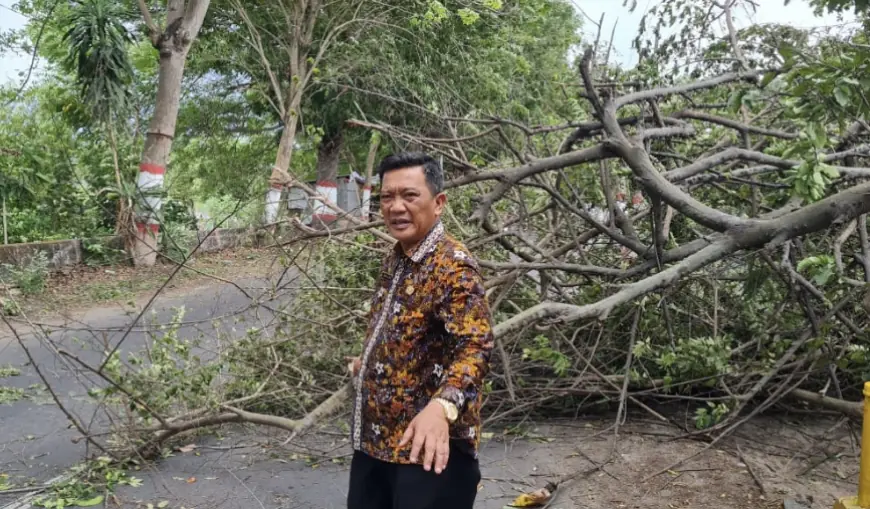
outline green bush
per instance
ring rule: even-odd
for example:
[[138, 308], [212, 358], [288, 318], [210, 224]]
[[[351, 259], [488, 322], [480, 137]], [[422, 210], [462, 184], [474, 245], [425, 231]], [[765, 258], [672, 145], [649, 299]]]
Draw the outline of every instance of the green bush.
[[[346, 371], [345, 356], [360, 355], [367, 323], [366, 318], [382, 255], [365, 247], [374, 244], [374, 237], [369, 233], [357, 235], [353, 245], [341, 245], [331, 241], [311, 242], [303, 257], [291, 252], [281, 261], [289, 268], [288, 277], [296, 279], [285, 284], [284, 295], [293, 294], [277, 312], [278, 324], [274, 330], [250, 328], [245, 339], [230, 344], [227, 362], [232, 379], [228, 389], [230, 399], [250, 395], [259, 388], [264, 393], [277, 390], [287, 390], [280, 398], [259, 400], [250, 410], [292, 417], [301, 416], [347, 380], [342, 376]], [[327, 288], [326, 294], [317, 288]]]
[[127, 254], [122, 250], [111, 247], [107, 241], [102, 239], [83, 239], [82, 244], [84, 263], [91, 267], [117, 265], [122, 263], [125, 259]]
[[162, 225], [160, 236], [160, 252], [169, 259], [175, 262], [180, 263], [188, 257], [195, 246], [197, 241], [197, 232], [189, 228], [187, 224], [173, 222], [169, 222]]
[[650, 374], [663, 379], [666, 386], [681, 382], [695, 382], [702, 381], [703, 385], [714, 386], [720, 376], [728, 374], [730, 370], [731, 350], [731, 338], [726, 336], [678, 339], [675, 345], [660, 346], [652, 344], [649, 338], [636, 344], [634, 350], [635, 357], [639, 360], [652, 360], [656, 367]]
[[13, 284], [19, 288], [24, 295], [34, 295], [43, 292], [45, 289], [49, 272], [49, 261], [46, 252], [42, 251], [38, 251], [30, 260], [26, 266], [21, 268], [8, 264], [4, 264], [4, 269], [8, 273]]

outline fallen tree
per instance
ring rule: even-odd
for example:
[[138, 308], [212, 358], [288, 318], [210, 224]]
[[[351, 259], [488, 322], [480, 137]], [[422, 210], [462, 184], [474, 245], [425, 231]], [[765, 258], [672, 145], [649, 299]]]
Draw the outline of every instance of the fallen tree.
[[[799, 95], [807, 69], [797, 64], [744, 67], [670, 83], [644, 76], [613, 82], [594, 47], [586, 51], [578, 71], [578, 95], [588, 103], [587, 111], [561, 124], [536, 126], [498, 117], [441, 118], [445, 135], [414, 132], [370, 118], [349, 121], [350, 127], [379, 131], [396, 145], [413, 146], [442, 156], [449, 173], [450, 208], [444, 218], [447, 228], [475, 252], [486, 278], [497, 342], [492, 374], [485, 387], [487, 424], [532, 416], [573, 415], [594, 409], [615, 409], [617, 431], [631, 407], [678, 426], [686, 433], [718, 440], [758, 413], [795, 400], [858, 417], [861, 376], [870, 365], [867, 337], [870, 254], [866, 216], [870, 209], [870, 133], [860, 117], [813, 117]], [[284, 223], [290, 233], [271, 242], [283, 266], [266, 295], [251, 297], [250, 313], [269, 316], [239, 337], [215, 331], [218, 358], [206, 362], [192, 355], [190, 340], [177, 335], [184, 317], [153, 332], [153, 346], [132, 358], [114, 345], [96, 366], [62, 353], [84, 371], [101, 377], [93, 393], [114, 416], [112, 447], [151, 456], [169, 439], [199, 427], [242, 422], [278, 427], [296, 436], [340, 410], [350, 391], [343, 357], [359, 353], [369, 297], [380, 259], [392, 243], [377, 217], [365, 223], [289, 174], [281, 177], [331, 209], [343, 221], [332, 229], [314, 230], [295, 220]], [[668, 404], [679, 404], [693, 419], [680, 421], [667, 411]], [[79, 422], [89, 440], [98, 440]]]

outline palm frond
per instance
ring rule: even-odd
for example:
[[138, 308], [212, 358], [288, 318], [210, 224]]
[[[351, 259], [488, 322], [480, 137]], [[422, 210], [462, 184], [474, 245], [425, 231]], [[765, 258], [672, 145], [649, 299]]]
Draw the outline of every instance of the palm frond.
[[62, 39], [69, 44], [69, 50], [63, 65], [76, 74], [76, 80], [80, 87], [82, 98], [98, 118], [105, 118], [125, 108], [130, 96], [129, 89], [134, 73], [126, 47], [136, 41], [123, 22], [128, 14], [124, 7], [111, 0], [85, 0], [72, 12], [67, 21], [69, 28]]

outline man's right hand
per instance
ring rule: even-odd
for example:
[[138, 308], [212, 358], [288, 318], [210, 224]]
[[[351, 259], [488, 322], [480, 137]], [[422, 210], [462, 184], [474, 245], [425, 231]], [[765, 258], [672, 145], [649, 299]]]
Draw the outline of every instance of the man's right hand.
[[361, 368], [361, 357], [345, 357], [345, 361], [348, 363], [347, 368], [350, 374], [354, 377], [358, 376], [359, 372]]

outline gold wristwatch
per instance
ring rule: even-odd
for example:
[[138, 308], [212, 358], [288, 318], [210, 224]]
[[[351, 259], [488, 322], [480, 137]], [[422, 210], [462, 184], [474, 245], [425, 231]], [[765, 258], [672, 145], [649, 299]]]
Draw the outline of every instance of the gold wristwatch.
[[447, 420], [451, 423], [455, 422], [458, 417], [458, 411], [457, 407], [453, 403], [442, 398], [435, 398], [434, 401], [438, 402], [444, 409]]

